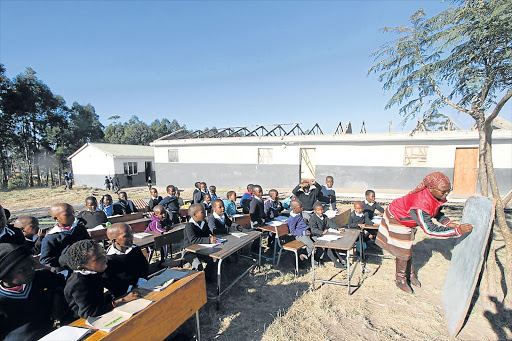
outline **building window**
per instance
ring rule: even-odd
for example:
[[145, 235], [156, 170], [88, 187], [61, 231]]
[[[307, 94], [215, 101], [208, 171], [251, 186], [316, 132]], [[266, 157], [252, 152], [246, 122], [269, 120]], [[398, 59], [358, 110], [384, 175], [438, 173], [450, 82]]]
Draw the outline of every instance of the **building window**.
[[137, 162], [125, 162], [123, 163], [124, 169], [124, 174], [127, 175], [131, 175], [136, 174], [138, 173], [137, 168]]
[[169, 162], [179, 162], [179, 160], [178, 149], [169, 149], [168, 152], [168, 158]]
[[273, 162], [273, 149], [271, 148], [258, 148], [258, 164], [272, 164]]
[[408, 166], [417, 167], [426, 166], [427, 158], [428, 147], [418, 146], [406, 146], [405, 149], [404, 166]]

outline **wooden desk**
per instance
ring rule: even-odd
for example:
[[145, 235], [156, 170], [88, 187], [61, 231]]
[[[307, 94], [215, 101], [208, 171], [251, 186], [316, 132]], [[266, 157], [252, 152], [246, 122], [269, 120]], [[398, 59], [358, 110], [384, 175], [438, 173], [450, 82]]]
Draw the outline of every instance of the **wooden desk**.
[[[132, 243], [142, 249], [143, 248], [149, 247], [154, 245], [155, 236], [156, 237], [160, 235], [152, 232], [150, 233], [153, 235], [143, 238], [136, 238], [135, 236]], [[179, 239], [183, 240], [183, 232], [186, 224], [177, 224], [170, 230], [164, 233], [165, 234], [176, 234], [176, 238]], [[151, 261], [151, 259], [155, 250], [155, 248], [153, 248], [149, 254], [148, 259], [149, 257], [148, 261]]]
[[[350, 295], [350, 281], [353, 275], [354, 271], [350, 271], [349, 251], [353, 249], [354, 245], [359, 238], [361, 247], [362, 246], [361, 233], [360, 229], [346, 229], [344, 233], [340, 233], [343, 237], [338, 239], [334, 241], [318, 241], [318, 240], [314, 243], [314, 247], [313, 252], [311, 257], [312, 263], [312, 278], [313, 290], [315, 287], [315, 282], [319, 282], [331, 284], [347, 286], [348, 288], [348, 292]], [[316, 248], [329, 248], [331, 249], [345, 251], [346, 255], [347, 282], [340, 282], [327, 280], [315, 279], [315, 266], [314, 261]], [[355, 270], [357, 265], [360, 261], [360, 257], [358, 257], [353, 270]], [[327, 235], [333, 235], [336, 233], [327, 233]], [[355, 258], [355, 255], [352, 256]]]
[[256, 231], [246, 231], [247, 235], [239, 238], [231, 235], [219, 235], [220, 238], [225, 238], [228, 240], [212, 248], [205, 247], [195, 244], [185, 248], [186, 251], [210, 257], [217, 260], [217, 295], [211, 298], [217, 300], [217, 308], [219, 307], [221, 295], [225, 293], [228, 290], [246, 274], [256, 266], [256, 264], [253, 264], [248, 268], [225, 289], [221, 292], [221, 269], [222, 261], [247, 245], [249, 245], [255, 240], [259, 238], [260, 240], [260, 244], [258, 260], [257, 266], [259, 266], [261, 262], [261, 238], [262, 232]]
[[[131, 226], [133, 232], [136, 233], [145, 231], [151, 219], [142, 217], [138, 219], [125, 221], [124, 222]], [[92, 239], [96, 241], [101, 241], [106, 240], [108, 239], [107, 234], [107, 228], [104, 229], [92, 231], [88, 231]], [[126, 215], [129, 216], [131, 215]]]
[[245, 229], [251, 229], [251, 223], [250, 216], [249, 214], [248, 214], [241, 215], [237, 215], [230, 218], [232, 221], [240, 225]]
[[144, 217], [144, 213], [142, 212], [136, 212], [136, 213], [121, 215], [116, 215], [107, 217], [108, 221], [113, 224], [113, 223], [122, 222], [126, 222], [143, 218]]
[[272, 264], [274, 265], [275, 263], [277, 250], [277, 246], [279, 246], [280, 250], [279, 251], [279, 259], [283, 248], [281, 244], [279, 237], [289, 234], [289, 229], [288, 224], [285, 222], [279, 226], [265, 225], [257, 228], [265, 232], [271, 232], [275, 234], [275, 240], [273, 253], [273, 257], [271, 258], [267, 257], [263, 257], [266, 261], [272, 260]]
[[[163, 340], [173, 332], [189, 318], [195, 314], [198, 339], [200, 339], [199, 320], [198, 310], [207, 302], [205, 278], [204, 272], [189, 271], [190, 275], [175, 282], [165, 289], [159, 292], [155, 291], [148, 291], [140, 288], [135, 289], [143, 298], [155, 301], [145, 309], [133, 316], [127, 321], [120, 325], [109, 333], [99, 330], [95, 330], [86, 340], [90, 341], [101, 340], [113, 340], [118, 341], [125, 340], [129, 341], [140, 340]], [[92, 329], [85, 324], [85, 319], [78, 319], [69, 325]]]

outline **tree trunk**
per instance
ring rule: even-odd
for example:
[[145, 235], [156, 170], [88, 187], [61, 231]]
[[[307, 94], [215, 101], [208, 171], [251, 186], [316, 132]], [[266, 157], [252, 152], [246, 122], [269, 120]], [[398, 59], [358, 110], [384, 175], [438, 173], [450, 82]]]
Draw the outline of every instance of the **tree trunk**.
[[488, 178], [487, 170], [485, 158], [486, 152], [486, 133], [484, 128], [483, 123], [479, 123], [477, 122], [479, 138], [479, 159], [478, 176], [480, 184], [480, 191], [482, 196], [488, 196], [488, 182], [487, 178]]
[[0, 165], [2, 173], [2, 189], [6, 189], [8, 186], [7, 166], [6, 157], [3, 156], [4, 152], [3, 147], [0, 147]]
[[[496, 201], [496, 221], [505, 243], [505, 248], [507, 259], [504, 271], [505, 278], [505, 282], [508, 288], [512, 288], [512, 233], [507, 224], [504, 210], [504, 206], [499, 193], [499, 189], [497, 184], [492, 161], [492, 149], [491, 145], [492, 141], [492, 127], [486, 126], [486, 144], [485, 162], [487, 170], [488, 178], [493, 197]], [[505, 309], [512, 309], [512, 294], [508, 293], [505, 297], [504, 302]]]

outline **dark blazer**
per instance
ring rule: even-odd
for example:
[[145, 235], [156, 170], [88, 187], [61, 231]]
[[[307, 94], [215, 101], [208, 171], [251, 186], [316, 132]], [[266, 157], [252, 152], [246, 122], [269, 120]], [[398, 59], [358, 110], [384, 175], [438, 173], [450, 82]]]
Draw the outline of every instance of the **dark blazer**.
[[264, 210], [264, 204], [262, 200], [259, 200], [255, 198], [253, 198], [250, 203], [250, 207], [249, 212], [251, 219], [251, 221], [256, 222], [258, 226], [260, 226], [264, 224], [266, 220], [266, 216]]
[[61, 267], [66, 264], [59, 264], [59, 257], [64, 254], [68, 247], [77, 241], [85, 239], [91, 239], [83, 222], [84, 221], [79, 221], [71, 234], [63, 232], [59, 232], [47, 235], [44, 237], [42, 242], [40, 260], [41, 264], [53, 267]]
[[329, 219], [324, 213], [323, 218], [324, 219], [320, 219], [316, 214], [317, 213], [313, 213], [310, 217], [308, 226], [309, 225], [311, 232], [313, 236], [320, 236], [322, 235], [324, 230], [331, 228], [337, 229], [338, 227], [334, 221], [333, 219]]
[[148, 262], [139, 247], [135, 246], [128, 254], [119, 255], [117, 254], [107, 255], [108, 266], [102, 276], [105, 282], [105, 287], [116, 297], [123, 295], [127, 292], [129, 286], [137, 284], [139, 278], [143, 278], [147, 279], [148, 275]]
[[204, 224], [203, 229], [200, 228], [192, 222], [188, 222], [184, 229], [184, 248], [194, 244], [205, 244], [210, 243], [210, 237], [211, 233], [206, 222]]
[[113, 309], [112, 302], [113, 298], [111, 294], [104, 294], [104, 284], [101, 273], [85, 275], [78, 273], [72, 273], [68, 279], [64, 291], [64, 296], [76, 318], [85, 318], [99, 316]]
[[208, 226], [211, 232], [212, 230], [214, 235], [219, 234], [228, 234], [231, 227], [232, 228], [239, 230], [241, 230], [241, 226], [236, 223], [232, 222], [232, 221], [224, 212], [224, 224], [213, 216], [213, 214], [209, 216], [208, 217]]
[[21, 233], [21, 229], [17, 228], [12, 225], [7, 225], [5, 228], [5, 234], [1, 237], [0, 238], [0, 243], [22, 244], [25, 244], [25, 238], [22, 232]]
[[163, 200], [161, 196], [159, 196], [155, 199], [151, 197], [149, 200], [148, 207], [149, 205], [150, 210], [154, 210], [152, 209], [157, 205]]

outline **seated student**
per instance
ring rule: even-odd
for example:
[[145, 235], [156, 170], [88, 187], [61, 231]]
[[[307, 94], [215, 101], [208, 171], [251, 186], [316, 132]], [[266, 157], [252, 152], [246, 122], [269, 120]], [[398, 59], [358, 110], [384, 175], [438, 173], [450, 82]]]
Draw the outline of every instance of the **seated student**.
[[[191, 245], [198, 244], [217, 243], [217, 239], [211, 232], [208, 225], [205, 221], [206, 213], [202, 204], [194, 204], [190, 206], [189, 211], [190, 218], [184, 229], [184, 242], [183, 249]], [[188, 252], [186, 252], [184, 256], [185, 261], [191, 264], [195, 270], [203, 270], [202, 262], [206, 262], [205, 273], [209, 281], [215, 274], [215, 272], [212, 265], [213, 261], [211, 257]]]
[[101, 246], [96, 242], [92, 240], [82, 240], [72, 244], [67, 253], [67, 264], [73, 272], [68, 279], [64, 291], [65, 298], [74, 315], [75, 318], [85, 318], [99, 316], [110, 311], [118, 305], [135, 299], [139, 296], [136, 292], [131, 292], [127, 295], [121, 298], [116, 299], [109, 293], [104, 294], [104, 284], [102, 276], [107, 267], [107, 258]]
[[101, 210], [105, 213], [107, 217], [115, 215], [114, 214], [114, 208], [112, 196], [109, 194], [104, 194], [101, 199], [100, 206], [100, 210]]
[[25, 238], [25, 242], [26, 246], [30, 249], [33, 255], [39, 255], [41, 250], [42, 240], [44, 237], [44, 233], [40, 231], [39, 226], [39, 222], [37, 218], [30, 216], [22, 216], [17, 218], [14, 222], [14, 227], [20, 229], [23, 234]]
[[[297, 200], [299, 200], [304, 208], [302, 213], [304, 220], [308, 221], [310, 216], [313, 212], [313, 206], [316, 202], [321, 194], [320, 189], [320, 185], [313, 179], [308, 180], [310, 181], [304, 180], [292, 190], [292, 193], [297, 196]], [[310, 187], [314, 186], [314, 188]]]
[[279, 215], [284, 209], [281, 203], [278, 199], [278, 191], [272, 188], [269, 192], [269, 199], [267, 199], [264, 203], [264, 210], [267, 220], [272, 220], [279, 216]]
[[379, 204], [375, 202], [375, 192], [372, 190], [367, 190], [365, 193], [365, 199], [363, 203], [363, 212], [367, 213], [369, 218], [369, 219], [373, 219], [375, 212], [375, 210], [379, 211], [378, 216], [382, 217], [384, 212], [384, 208], [379, 205]]
[[235, 229], [241, 231], [243, 228], [239, 225], [230, 219], [225, 212], [225, 209], [223, 201], [219, 199], [215, 199], [212, 204], [213, 215], [208, 216], [208, 226], [210, 230], [214, 235], [219, 234], [228, 234], [230, 231], [230, 229]]
[[99, 225], [104, 224], [108, 222], [106, 214], [102, 210], [98, 210], [98, 204], [96, 198], [92, 196], [86, 198], [85, 202], [87, 210], [82, 211], [78, 214], [78, 218], [84, 220], [86, 228], [93, 228]]
[[59, 257], [64, 254], [69, 246], [80, 240], [91, 238], [82, 220], [76, 219], [74, 215], [74, 210], [72, 206], [66, 203], [60, 203], [50, 206], [50, 213], [52, 217], [56, 222], [55, 226], [48, 231], [42, 242], [41, 249], [40, 260], [41, 264], [49, 266], [55, 269], [58, 273], [66, 264], [60, 264]]
[[264, 225], [267, 220], [264, 209], [264, 204], [262, 198], [263, 192], [261, 186], [257, 185], [252, 185], [252, 189], [254, 196], [250, 203], [250, 207], [249, 212], [251, 220], [253, 226], [260, 226]]
[[333, 209], [332, 210], [336, 211], [337, 210], [336, 205], [336, 195], [333, 186], [334, 181], [332, 176], [327, 176], [326, 179], [326, 184], [321, 187], [320, 191], [320, 195], [318, 199], [322, 204], [324, 209], [324, 211]]
[[65, 280], [63, 276], [44, 269], [34, 271], [33, 260], [30, 250], [23, 245], [7, 243], [1, 243], [0, 249], [0, 339], [12, 341], [23, 340], [37, 340], [53, 330], [52, 315], [62, 321], [63, 316], [57, 316], [65, 310], [63, 291]]
[[180, 211], [179, 213], [180, 207], [178, 202], [178, 198], [176, 195], [176, 187], [172, 185], [168, 185], [166, 188], [168, 195], [158, 204], [164, 208], [168, 212], [169, 218], [172, 222], [172, 223], [176, 224], [180, 223]]
[[223, 200], [226, 215], [229, 217], [233, 217], [233, 216], [239, 212], [237, 212], [236, 203], [236, 192], [234, 191], [228, 191], [226, 195], [227, 199]]
[[168, 213], [162, 205], [158, 205], [153, 208], [154, 215], [151, 216], [151, 220], [146, 229], [145, 228], [145, 232], [151, 233], [152, 232], [156, 233], [160, 235], [167, 231], [171, 228], [173, 224], [169, 217]]
[[121, 215], [135, 213], [139, 211], [137, 209], [131, 200], [128, 200], [128, 196], [127, 196], [126, 192], [119, 192], [119, 199], [114, 205], [114, 215]]
[[204, 196], [204, 200], [202, 201], [202, 205], [203, 205], [207, 214], [211, 214], [212, 212], [212, 201], [211, 197], [209, 193], [206, 193]]
[[7, 218], [3, 207], [0, 204], [0, 243], [4, 243], [25, 244], [25, 238], [23, 234], [20, 229], [15, 228], [11, 225], [8, 225], [8, 218]]
[[295, 239], [303, 242], [306, 246], [306, 254], [300, 254], [300, 258], [301, 262], [311, 257], [314, 247], [314, 243], [312, 238], [317, 238], [313, 237], [308, 225], [307, 225], [302, 216], [303, 208], [302, 203], [297, 200], [293, 200], [290, 204], [292, 211], [290, 212], [290, 216], [287, 220], [288, 227], [291, 235], [295, 236]]
[[219, 198], [216, 193], [216, 186], [212, 185], [210, 186], [209, 187], [209, 193], [211, 197], [212, 203], [213, 201], [214, 200], [219, 199]]
[[107, 228], [107, 236], [111, 243], [107, 251], [107, 267], [102, 276], [105, 281], [105, 287], [116, 297], [120, 296], [126, 293], [130, 285], [136, 285], [140, 279], [147, 279], [148, 275], [148, 261], [138, 246], [133, 245], [133, 233], [131, 227], [125, 223], [115, 223]]
[[195, 182], [194, 186], [195, 188], [192, 195], [192, 201], [194, 201], [195, 196], [200, 190], [200, 186], [201, 182], [197, 181], [199, 182]]
[[[317, 238], [327, 233], [329, 229], [334, 229], [341, 232], [345, 232], [345, 228], [339, 228], [336, 224], [333, 219], [329, 219], [324, 213], [323, 204], [318, 201], [314, 206], [314, 214], [311, 215], [309, 222], [309, 226], [312, 236]], [[326, 248], [326, 253], [331, 261], [333, 261], [335, 268], [343, 268], [347, 265], [345, 261], [336, 251], [336, 256], [332, 249]], [[320, 257], [323, 258], [323, 255]]]
[[361, 201], [356, 201], [354, 204], [354, 210], [350, 213], [348, 222], [347, 226], [350, 228], [363, 228], [367, 225], [369, 225], [377, 227], [379, 226], [378, 224], [374, 224], [369, 218], [367, 213], [363, 212], [363, 205]]
[[182, 198], [181, 199], [180, 191], [178, 187], [176, 187], [176, 196], [178, 199], [178, 201], [179, 207], [184, 206], [184, 202]]
[[194, 196], [194, 203], [201, 203], [204, 201], [204, 197], [208, 192], [207, 185], [205, 182], [201, 182], [200, 185], [199, 189], [200, 189]]
[[253, 196], [254, 198], [253, 189], [253, 184], [248, 184], [247, 187], [247, 191], [245, 192], [240, 200], [240, 204], [242, 208], [242, 210], [244, 214], [248, 214], [250, 209], [250, 201], [251, 203]]
[[150, 210], [151, 210], [163, 200], [161, 196], [158, 195], [158, 192], [156, 188], [152, 187], [150, 190], [151, 197], [148, 204]]
[[297, 196], [293, 194], [291, 194], [291, 195], [283, 200], [282, 203], [283, 208], [288, 209], [290, 208], [290, 205], [291, 201], [296, 200], [297, 200]]

